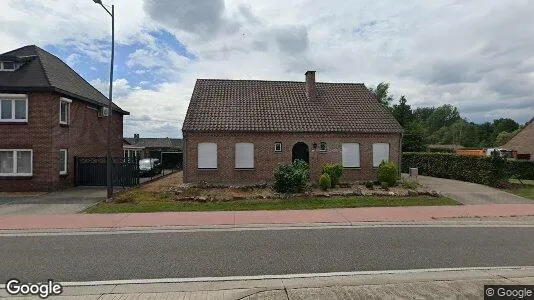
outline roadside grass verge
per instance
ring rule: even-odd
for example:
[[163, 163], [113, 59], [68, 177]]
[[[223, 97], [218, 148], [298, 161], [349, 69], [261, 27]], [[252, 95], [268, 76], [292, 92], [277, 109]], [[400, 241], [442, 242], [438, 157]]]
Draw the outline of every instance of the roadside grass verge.
[[462, 205], [458, 202], [446, 197], [433, 197], [427, 196], [405, 197], [379, 196], [358, 196], [311, 198], [263, 199], [240, 200], [202, 203], [198, 202], [189, 202], [172, 200], [163, 194], [150, 192], [134, 191], [129, 193], [128, 198], [128, 202], [120, 203], [113, 202], [109, 203], [101, 202], [87, 209], [86, 213], [123, 213], [201, 211], [236, 211], [259, 210], [293, 210], [337, 208], [376, 207], [421, 206]]
[[509, 180], [512, 184], [511, 188], [505, 189], [509, 192], [529, 199], [534, 200], [534, 181], [530, 180], [522, 180], [523, 184], [522, 184], [517, 180]]

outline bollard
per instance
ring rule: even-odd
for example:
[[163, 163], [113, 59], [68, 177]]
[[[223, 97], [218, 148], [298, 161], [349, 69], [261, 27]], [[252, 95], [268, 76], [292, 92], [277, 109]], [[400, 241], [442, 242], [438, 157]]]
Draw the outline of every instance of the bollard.
[[418, 168], [410, 168], [409, 171], [409, 176], [412, 178], [417, 178], [418, 174]]

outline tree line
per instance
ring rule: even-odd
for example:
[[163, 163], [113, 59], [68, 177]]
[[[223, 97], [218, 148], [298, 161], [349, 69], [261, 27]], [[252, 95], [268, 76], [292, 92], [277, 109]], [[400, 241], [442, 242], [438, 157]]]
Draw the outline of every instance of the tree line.
[[484, 148], [500, 146], [509, 141], [521, 128], [520, 124], [509, 118], [501, 118], [479, 124], [467, 121], [467, 118], [462, 118], [457, 108], [449, 104], [445, 104], [437, 107], [420, 107], [412, 109], [404, 95], [401, 96], [396, 103], [389, 92], [389, 83], [383, 81], [374, 88], [369, 88], [383, 105], [389, 109], [400, 124], [404, 129], [402, 148], [403, 152], [420, 151], [426, 151], [429, 144], [453, 144], [471, 148]]

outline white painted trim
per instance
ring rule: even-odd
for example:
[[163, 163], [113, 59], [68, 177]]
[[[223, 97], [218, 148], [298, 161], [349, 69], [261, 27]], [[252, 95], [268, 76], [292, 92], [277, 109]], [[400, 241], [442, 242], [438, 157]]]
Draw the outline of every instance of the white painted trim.
[[[72, 101], [73, 100], [67, 99], [69, 98], [60, 97], [59, 106], [59, 124], [68, 125], [70, 124], [70, 109]], [[61, 104], [63, 103], [67, 103], [66, 110], [66, 121], [62, 121], [61, 118]]]
[[[502, 266], [498, 267], [470, 267], [448, 268], [415, 269], [399, 270], [360, 271], [344, 272], [313, 273], [291, 274], [269, 275], [237, 276], [215, 277], [172, 278], [142, 279], [113, 280], [97, 281], [69, 282], [62, 282], [62, 286], [88, 286], [111, 285], [136, 284], [171, 283], [206, 282], [240, 281], [261, 280], [307, 278], [317, 278], [347, 276], [361, 276], [384, 275], [391, 274], [395, 275], [445, 272], [476, 271], [492, 271], [515, 270], [524, 270], [534, 268], [534, 266]], [[5, 283], [0, 288], [5, 288]]]
[[[27, 104], [29, 103], [28, 96], [27, 94], [4, 94], [0, 93], [0, 101], [3, 100], [11, 100], [12, 104], [11, 105], [11, 119], [1, 119], [1, 115], [0, 118], [0, 122], [14, 122], [27, 123], [28, 121], [28, 113], [29, 115], [28, 109], [29, 105]], [[15, 101], [21, 101], [24, 100], [26, 105], [25, 110], [25, 119], [15, 119]], [[1, 113], [1, 105], [0, 107], [0, 115]]]
[[[0, 152], [8, 151], [12, 151], [13, 153], [13, 169], [14, 173], [0, 173], [0, 176], [13, 177], [28, 177], [33, 176], [33, 150], [31, 149], [0, 149]], [[17, 153], [15, 153], [19, 151], [21, 152], [25, 152], [29, 151], [30, 153], [30, 173], [16, 173], [17, 167]]]
[[[60, 156], [63, 155], [65, 156], [64, 165], [64, 170], [63, 172], [60, 168], [60, 175], [66, 175], [68, 172], [68, 149], [60, 149]], [[61, 157], [60, 158], [61, 160]]]

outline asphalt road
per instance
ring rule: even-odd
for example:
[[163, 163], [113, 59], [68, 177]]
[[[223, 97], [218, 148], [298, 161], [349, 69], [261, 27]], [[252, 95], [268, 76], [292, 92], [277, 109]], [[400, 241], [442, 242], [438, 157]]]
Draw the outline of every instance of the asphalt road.
[[145, 233], [115, 234], [111, 235], [39, 236], [0, 237], [0, 283], [14, 277], [26, 281], [43, 281], [50, 278], [59, 281], [82, 281], [128, 279], [171, 278], [306, 273], [452, 267], [472, 267], [534, 265], [534, 228], [453, 228], [418, 227], [414, 228], [342, 228], [330, 229], [230, 231]]

